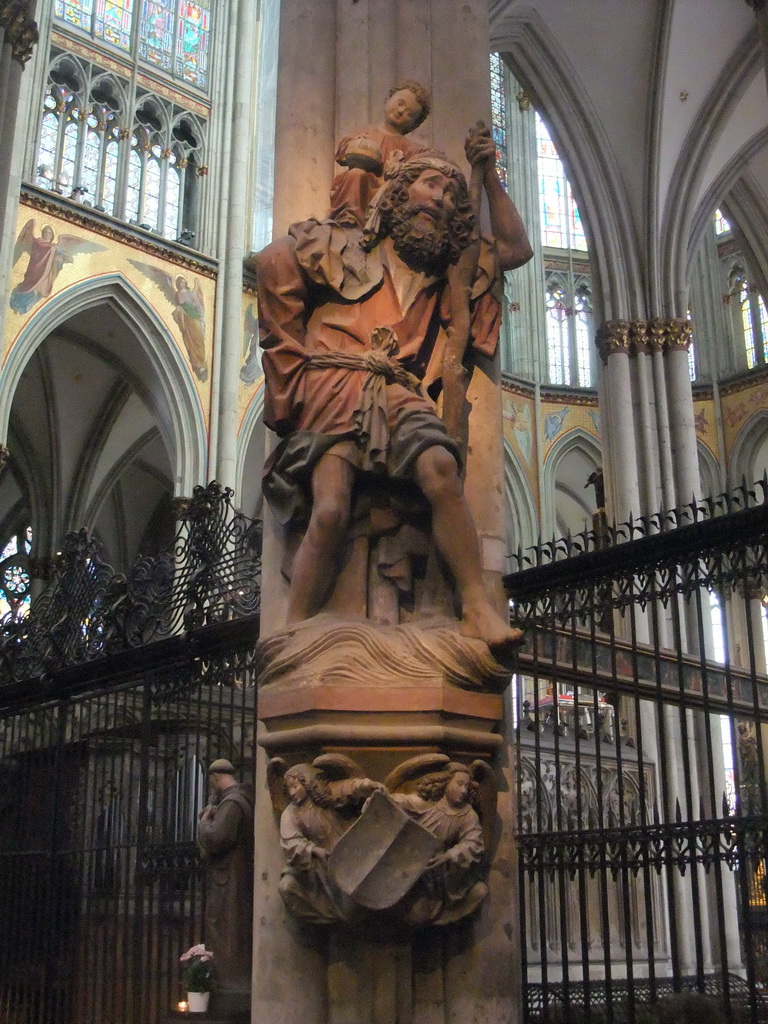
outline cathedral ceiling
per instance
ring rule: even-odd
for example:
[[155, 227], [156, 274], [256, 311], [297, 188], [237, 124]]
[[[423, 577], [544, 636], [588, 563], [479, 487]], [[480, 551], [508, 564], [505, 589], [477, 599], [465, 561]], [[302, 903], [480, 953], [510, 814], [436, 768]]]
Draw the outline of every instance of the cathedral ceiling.
[[[511, 67], [553, 127], [556, 138], [567, 137], [562, 152], [569, 155], [573, 188], [584, 195], [597, 186], [587, 180], [599, 162], [603, 193], [594, 203], [604, 202], [607, 195], [626, 225], [621, 248], [635, 245], [638, 266], [650, 266], [646, 298], [657, 305], [664, 302], [664, 288], [675, 289], [695, 232], [705, 217], [745, 180], [758, 192], [763, 217], [768, 225], [768, 95], [754, 12], [744, 0], [566, 0], [490, 0], [492, 47], [507, 54]], [[665, 260], [670, 277], [666, 286], [663, 280]]]

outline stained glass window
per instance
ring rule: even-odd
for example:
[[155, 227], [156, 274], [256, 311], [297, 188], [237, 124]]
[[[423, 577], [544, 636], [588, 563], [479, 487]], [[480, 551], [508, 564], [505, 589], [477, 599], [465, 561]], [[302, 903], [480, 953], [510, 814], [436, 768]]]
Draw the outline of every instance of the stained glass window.
[[579, 386], [586, 387], [591, 386], [591, 369], [590, 360], [591, 338], [591, 317], [592, 311], [591, 296], [585, 284], [576, 289], [574, 307], [574, 322]]
[[175, 0], [143, 0], [142, 7], [139, 53], [140, 58], [169, 73], [172, 69], [172, 64], [175, 12]]
[[715, 231], [717, 235], [720, 235], [731, 231], [731, 227], [729, 223], [723, 215], [719, 208], [715, 213]]
[[496, 144], [496, 165], [500, 180], [506, 190], [508, 186], [507, 123], [505, 101], [504, 76], [504, 65], [498, 53], [492, 53], [490, 59], [491, 94], [492, 112], [492, 131], [494, 140]]
[[168, 74], [201, 89], [208, 88], [208, 61], [211, 27], [211, 0], [55, 0], [54, 17], [126, 52], [136, 51], [139, 59]]
[[551, 285], [547, 294], [547, 304], [546, 323], [549, 377], [551, 382], [557, 384], [569, 384], [571, 375], [570, 362], [570, 350], [568, 326], [568, 316], [574, 312], [568, 309], [565, 294], [561, 286]]
[[164, 207], [165, 218], [163, 232], [166, 237], [176, 239], [179, 233], [179, 215], [181, 204], [181, 181], [179, 169], [177, 165], [178, 161], [176, 154], [172, 153], [169, 159], [166, 176], [166, 189]]
[[538, 153], [539, 188], [542, 225], [542, 242], [543, 246], [565, 249], [586, 250], [587, 246], [580, 216], [562, 163], [544, 122], [537, 113], [536, 118], [536, 129]]
[[56, 17], [79, 28], [90, 31], [92, 23], [93, 7], [93, 0], [56, 0], [54, 9], [54, 13]]
[[210, 28], [210, 0], [179, 0], [179, 7], [177, 31], [175, 76], [202, 88], [206, 86], [208, 49]]
[[19, 620], [29, 613], [31, 581], [28, 569], [28, 557], [31, 550], [31, 529], [27, 527], [25, 531], [17, 533], [8, 539], [0, 552], [0, 620], [8, 617]]
[[94, 24], [94, 35], [121, 49], [129, 51], [131, 47], [131, 34], [133, 14], [133, 0], [96, 0], [96, 10]]
[[748, 368], [768, 365], [768, 309], [763, 298], [749, 282], [744, 267], [737, 262], [732, 267], [728, 280], [729, 290], [725, 297], [726, 301], [734, 307], [734, 325], [737, 335], [742, 335]]
[[125, 217], [130, 222], [137, 222], [140, 206], [141, 182], [142, 177], [143, 165], [136, 138], [134, 135], [133, 144], [129, 160], [128, 177], [125, 208]]

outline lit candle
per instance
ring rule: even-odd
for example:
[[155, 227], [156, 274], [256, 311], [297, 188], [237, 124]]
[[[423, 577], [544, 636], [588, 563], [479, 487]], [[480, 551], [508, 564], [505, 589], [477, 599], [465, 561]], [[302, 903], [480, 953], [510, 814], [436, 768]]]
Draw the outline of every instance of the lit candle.
[[183, 1000], [179, 1002], [177, 1007], [179, 1012], [187, 1012], [188, 1006], [188, 1002]]

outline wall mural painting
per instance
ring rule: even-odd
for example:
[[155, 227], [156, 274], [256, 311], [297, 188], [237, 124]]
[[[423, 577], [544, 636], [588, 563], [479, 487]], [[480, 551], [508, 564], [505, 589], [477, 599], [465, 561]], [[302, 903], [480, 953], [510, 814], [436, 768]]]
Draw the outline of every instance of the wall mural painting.
[[524, 401], [516, 402], [512, 401], [510, 396], [505, 394], [503, 398], [503, 410], [504, 432], [506, 438], [519, 452], [527, 468], [531, 466], [532, 450], [533, 439], [531, 405]]
[[566, 417], [570, 411], [569, 407], [565, 406], [559, 410], [548, 413], [545, 418], [544, 423], [544, 432], [546, 440], [551, 444], [563, 429]]
[[74, 263], [77, 256], [106, 250], [106, 247], [80, 236], [69, 234], [60, 234], [57, 241], [54, 230], [49, 223], [42, 227], [40, 235], [36, 235], [36, 221], [31, 217], [18, 234], [14, 251], [14, 265], [26, 254], [28, 259], [23, 278], [12, 290], [9, 301], [10, 307], [16, 314], [24, 316], [38, 303], [51, 295], [57, 277], [65, 264]]
[[195, 374], [202, 383], [208, 379], [208, 369], [206, 364], [205, 337], [206, 328], [204, 300], [199, 281], [195, 280], [191, 286], [184, 275], [172, 275], [158, 267], [137, 260], [129, 259], [129, 263], [160, 288], [162, 294], [173, 307], [172, 317], [180, 330], [183, 343]]
[[255, 301], [250, 301], [245, 308], [243, 322], [242, 351], [243, 364], [240, 370], [240, 379], [243, 384], [249, 387], [256, 383], [261, 377], [262, 373], [259, 343], [259, 328]]

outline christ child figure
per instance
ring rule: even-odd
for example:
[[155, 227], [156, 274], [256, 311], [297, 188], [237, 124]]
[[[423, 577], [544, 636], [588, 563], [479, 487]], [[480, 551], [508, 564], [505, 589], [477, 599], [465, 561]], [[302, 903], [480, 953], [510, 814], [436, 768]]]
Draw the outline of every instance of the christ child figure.
[[405, 137], [422, 124], [430, 112], [431, 101], [429, 91], [417, 81], [407, 80], [393, 86], [385, 103], [383, 120], [343, 138], [338, 145], [335, 160], [343, 169], [335, 176], [331, 189], [331, 203], [330, 218], [346, 224], [365, 225], [367, 207], [382, 183], [384, 174], [390, 162], [406, 159], [426, 148]]

